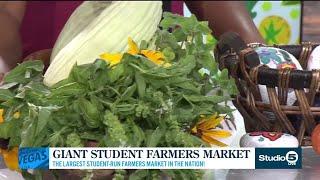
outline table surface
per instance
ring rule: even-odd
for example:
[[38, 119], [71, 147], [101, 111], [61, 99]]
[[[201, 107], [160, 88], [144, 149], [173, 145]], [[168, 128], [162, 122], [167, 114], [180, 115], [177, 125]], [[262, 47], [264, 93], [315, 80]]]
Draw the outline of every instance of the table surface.
[[[311, 147], [303, 148], [303, 169], [284, 169], [274, 170], [270, 169], [250, 170], [218, 170], [208, 171], [204, 179], [227, 180], [320, 180], [320, 155], [315, 154]], [[1, 158], [0, 165], [0, 180], [23, 180], [20, 174], [6, 169]]]

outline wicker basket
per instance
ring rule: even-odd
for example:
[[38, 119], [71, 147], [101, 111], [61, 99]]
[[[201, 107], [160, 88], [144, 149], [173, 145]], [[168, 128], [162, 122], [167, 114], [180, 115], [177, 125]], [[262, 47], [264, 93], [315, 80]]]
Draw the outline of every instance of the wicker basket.
[[[267, 66], [260, 65], [258, 54], [254, 51], [253, 46], [265, 46], [260, 44], [256, 44], [246, 45], [242, 39], [235, 33], [229, 32], [222, 35], [218, 44], [215, 50], [215, 57], [219, 64], [219, 69], [228, 68], [229, 75], [235, 79], [239, 93], [234, 100], [235, 105], [245, 119], [246, 132], [261, 131], [266, 131], [285, 132], [294, 135], [298, 138], [299, 144], [305, 146], [311, 144], [310, 137], [312, 131], [317, 123], [317, 119], [320, 119], [320, 107], [314, 104], [320, 100], [319, 92], [320, 82], [320, 71], [316, 70], [308, 71], [284, 69], [280, 70], [268, 68]], [[310, 43], [304, 43], [300, 45], [276, 45], [272, 46], [288, 51], [297, 58], [304, 70], [306, 68], [308, 58], [312, 51], [317, 45]], [[262, 102], [258, 85], [266, 85], [270, 104]], [[294, 91], [297, 98], [296, 102], [293, 106], [286, 105], [288, 92], [291, 88]]]

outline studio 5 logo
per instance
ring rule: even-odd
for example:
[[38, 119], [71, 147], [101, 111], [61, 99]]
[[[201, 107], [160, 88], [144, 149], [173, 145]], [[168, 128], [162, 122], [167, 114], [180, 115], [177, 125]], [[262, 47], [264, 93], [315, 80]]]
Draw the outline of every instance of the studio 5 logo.
[[301, 148], [256, 148], [256, 169], [299, 169], [302, 167], [301, 162]]
[[296, 165], [297, 160], [298, 162], [299, 156], [295, 151], [289, 151], [286, 155], [286, 160], [288, 163], [288, 165]]

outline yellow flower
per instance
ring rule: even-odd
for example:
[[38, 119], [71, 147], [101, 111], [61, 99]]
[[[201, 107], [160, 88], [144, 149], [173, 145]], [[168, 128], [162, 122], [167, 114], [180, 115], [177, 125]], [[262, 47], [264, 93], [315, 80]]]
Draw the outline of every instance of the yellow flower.
[[104, 60], [109, 62], [111, 67], [112, 66], [113, 66], [117, 64], [121, 61], [122, 57], [122, 54], [113, 54], [105, 53], [101, 55], [100, 54], [100, 58]]
[[231, 136], [231, 134], [230, 132], [225, 130], [221, 130], [215, 129], [217, 125], [219, 125], [224, 119], [224, 117], [222, 116], [218, 116], [217, 113], [208, 117], [202, 116], [201, 117], [198, 123], [191, 129], [191, 133], [197, 136], [207, 143], [212, 144], [223, 147], [227, 146], [226, 144], [214, 138], [226, 138]]
[[164, 58], [164, 56], [162, 52], [150, 50], [141, 50], [140, 53], [156, 64], [159, 65], [163, 65], [165, 63]]
[[0, 149], [0, 153], [3, 157], [5, 163], [7, 167], [11, 170], [19, 171], [18, 156], [18, 147], [15, 147], [10, 150], [2, 149]]
[[[132, 55], [142, 55], [144, 56], [151, 61], [158, 65], [162, 65], [165, 67], [167, 67], [171, 65], [170, 63], [166, 63], [165, 60], [163, 53], [159, 51], [151, 50], [140, 50], [135, 42], [129, 36], [128, 41], [129, 50], [126, 52]], [[117, 64], [121, 61], [123, 54], [119, 53], [112, 54], [110, 53], [105, 53], [100, 55], [100, 58], [110, 63], [110, 66], [113, 66]]]
[[129, 50], [126, 52], [132, 55], [136, 55], [139, 54], [140, 51], [137, 45], [133, 40], [131, 37], [128, 38], [128, 42]]
[[3, 113], [4, 113], [4, 109], [0, 109], [0, 124], [4, 122]]

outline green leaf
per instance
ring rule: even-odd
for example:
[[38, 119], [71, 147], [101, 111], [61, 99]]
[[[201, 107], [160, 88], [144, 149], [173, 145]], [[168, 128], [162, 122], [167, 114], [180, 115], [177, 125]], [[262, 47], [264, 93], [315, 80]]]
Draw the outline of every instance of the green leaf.
[[129, 176], [129, 180], [141, 180], [146, 178], [148, 174], [148, 170], [146, 170], [140, 169], [142, 170], [137, 170]]
[[9, 89], [19, 84], [20, 83], [14, 82], [10, 83], [6, 83], [0, 86], [0, 89]]
[[185, 81], [185, 82], [175, 84], [175, 86], [182, 88], [185, 90], [189, 90], [196, 94], [200, 94], [200, 89], [202, 88], [198, 87], [197, 87], [193, 84], [192, 83], [192, 82]]
[[211, 96], [207, 96], [191, 95], [183, 95], [184, 98], [189, 101], [194, 102], [204, 102], [202, 101], [207, 102], [205, 101], [210, 102], [215, 104], [223, 102], [230, 100], [231, 100], [231, 98], [227, 96], [217, 96], [215, 95]]
[[104, 137], [98, 132], [94, 132], [94, 131], [92, 132], [84, 132], [80, 134], [81, 139], [84, 139], [94, 141], [98, 141], [102, 139]]
[[29, 116], [24, 118], [23, 123], [23, 125], [21, 135], [21, 147], [30, 147], [40, 145], [35, 143], [35, 138], [36, 140], [39, 135], [41, 136], [43, 131], [48, 123], [51, 119], [51, 113], [61, 108], [56, 106], [52, 106], [46, 107], [36, 106], [32, 104], [28, 104], [29, 108]]
[[143, 130], [138, 126], [136, 124], [132, 119], [128, 118], [124, 127], [125, 127], [126, 132], [129, 139], [129, 144], [131, 144], [131, 147], [138, 147], [142, 145], [142, 143], [145, 139], [145, 135]]
[[187, 34], [185, 34], [183, 30], [181, 29], [183, 28], [179, 28], [175, 29], [173, 33], [172, 33], [177, 41], [179, 42], [180, 41], [185, 41], [187, 38]]
[[28, 82], [33, 79], [32, 78], [41, 74], [44, 67], [42, 61], [37, 60], [33, 61], [26, 61], [19, 65], [15, 68], [10, 71], [4, 78], [4, 82], [7, 83], [12, 83], [10, 82], [19, 83], [24, 83]]
[[112, 83], [119, 79], [120, 77], [124, 75], [125, 71], [124, 66], [123, 64], [119, 64], [115, 66], [113, 70], [112, 68], [112, 70], [107, 72], [109, 79], [110, 83]]
[[147, 147], [157, 147], [157, 146], [164, 135], [165, 134], [165, 130], [162, 129], [158, 127], [159, 128], [157, 128], [153, 131], [151, 135], [147, 140]]
[[128, 87], [122, 95], [121, 98], [121, 100], [126, 100], [133, 96], [133, 95], [137, 89], [137, 85], [136, 84], [132, 84], [134, 85]]
[[69, 147], [82, 147], [84, 146], [79, 135], [76, 133], [74, 132], [70, 134], [67, 137], [66, 141], [66, 145]]
[[6, 101], [14, 97], [14, 95], [10, 90], [6, 89], [0, 89], [0, 101]]
[[12, 126], [10, 122], [5, 122], [1, 124], [0, 125], [0, 138], [7, 139], [9, 138], [11, 133], [9, 132], [13, 130], [11, 126]]
[[168, 47], [164, 49], [163, 52], [164, 55], [166, 60], [169, 61], [171, 61], [175, 59], [175, 53], [174, 53], [172, 48], [170, 47]]
[[81, 98], [78, 100], [79, 106], [80, 108], [86, 121], [87, 126], [91, 128], [98, 128], [102, 119], [101, 117], [101, 113], [96, 106], [86, 99], [85, 98]]
[[[46, 126], [48, 122], [49, 121], [50, 121], [52, 117], [51, 116], [52, 112], [55, 111], [59, 110], [62, 107], [55, 106], [43, 107], [39, 106], [41, 107], [37, 107], [38, 114], [38, 118], [36, 128], [35, 135], [41, 134], [40, 133]], [[34, 105], [29, 105], [32, 106]]]
[[144, 97], [146, 88], [146, 83], [144, 78], [140, 73], [136, 72], [135, 75], [135, 79], [137, 86], [138, 93], [140, 98]]
[[62, 96], [75, 96], [82, 95], [86, 92], [86, 88], [85, 86], [80, 84], [76, 82], [71, 82], [73, 83], [69, 83], [62, 86], [51, 89], [50, 99], [51, 98], [58, 98]]

